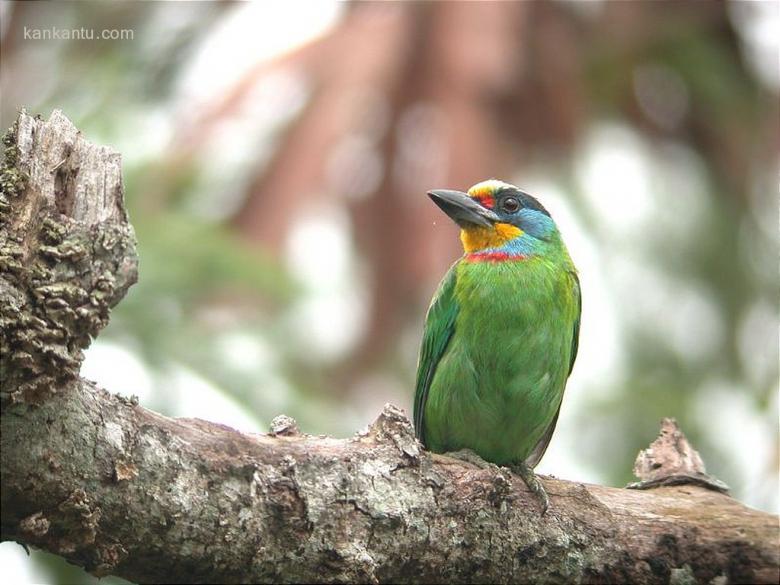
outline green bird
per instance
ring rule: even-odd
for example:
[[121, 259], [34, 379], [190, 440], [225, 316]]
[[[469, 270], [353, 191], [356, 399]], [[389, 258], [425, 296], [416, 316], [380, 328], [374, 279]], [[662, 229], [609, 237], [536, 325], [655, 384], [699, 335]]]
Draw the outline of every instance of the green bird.
[[520, 476], [541, 501], [544, 514], [550, 504], [546, 492], [532, 471], [543, 456], [555, 428], [566, 383], [577, 355], [581, 306], [578, 274], [553, 219], [538, 200], [513, 185], [490, 179], [474, 186], [466, 193], [448, 190], [433, 190], [427, 194], [459, 226], [464, 255], [450, 268], [435, 294], [427, 314], [419, 358], [414, 405], [414, 423], [417, 436], [429, 451], [449, 453], [485, 466], [485, 462], [508, 466]]

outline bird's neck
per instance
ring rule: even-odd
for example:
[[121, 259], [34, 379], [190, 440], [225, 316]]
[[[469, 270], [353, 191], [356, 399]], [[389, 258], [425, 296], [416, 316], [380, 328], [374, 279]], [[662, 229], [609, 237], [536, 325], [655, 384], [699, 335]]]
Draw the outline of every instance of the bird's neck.
[[463, 234], [466, 230], [460, 235], [464, 245], [464, 260], [468, 262], [487, 262], [491, 263], [524, 261], [532, 257], [544, 254], [550, 243], [538, 240], [516, 228], [519, 233], [516, 237], [499, 239], [494, 236], [481, 239], [471, 234], [465, 238]]

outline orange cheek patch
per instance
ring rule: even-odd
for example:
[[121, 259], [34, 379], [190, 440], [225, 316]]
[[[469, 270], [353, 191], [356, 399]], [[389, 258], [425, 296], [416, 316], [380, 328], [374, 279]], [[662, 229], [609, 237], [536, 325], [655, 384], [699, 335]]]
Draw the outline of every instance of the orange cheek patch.
[[505, 223], [498, 223], [491, 227], [474, 227], [461, 230], [461, 240], [466, 253], [470, 253], [489, 248], [497, 248], [509, 241], [523, 235], [523, 231], [515, 226]]

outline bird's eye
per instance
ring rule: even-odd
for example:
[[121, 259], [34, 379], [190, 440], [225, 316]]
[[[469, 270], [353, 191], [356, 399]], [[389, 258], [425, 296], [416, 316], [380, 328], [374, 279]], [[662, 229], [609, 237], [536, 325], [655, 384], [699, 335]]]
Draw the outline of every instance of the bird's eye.
[[502, 201], [501, 206], [502, 210], [508, 213], [512, 213], [516, 212], [520, 208], [520, 204], [517, 198], [513, 197], [507, 197]]

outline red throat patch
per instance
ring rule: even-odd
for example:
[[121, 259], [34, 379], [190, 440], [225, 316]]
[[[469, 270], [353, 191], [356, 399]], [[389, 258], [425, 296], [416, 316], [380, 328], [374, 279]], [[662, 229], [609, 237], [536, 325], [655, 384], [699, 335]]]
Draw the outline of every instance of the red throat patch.
[[493, 251], [491, 252], [478, 252], [470, 253], [465, 255], [465, 261], [470, 263], [479, 262], [489, 262], [494, 263], [508, 261], [520, 261], [524, 260], [528, 257], [524, 255], [513, 255], [506, 252], [501, 252]]

